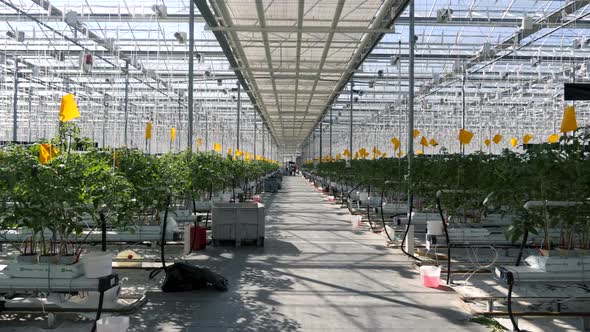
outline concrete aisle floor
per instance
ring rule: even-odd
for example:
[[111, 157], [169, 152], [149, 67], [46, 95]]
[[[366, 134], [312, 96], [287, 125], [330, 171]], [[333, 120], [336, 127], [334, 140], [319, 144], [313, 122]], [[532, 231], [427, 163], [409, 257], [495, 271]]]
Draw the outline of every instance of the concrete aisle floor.
[[209, 248], [201, 254], [192, 257], [197, 263], [216, 269], [230, 281], [230, 291], [223, 293], [210, 290], [178, 294], [155, 292], [149, 294], [149, 304], [132, 316], [132, 331], [399, 331], [488, 331], [485, 327], [468, 321], [470, 317], [459, 308], [457, 295], [449, 291], [428, 289], [421, 286], [417, 275], [406, 258], [385, 247], [382, 237], [363, 230], [352, 231], [347, 211], [329, 203], [301, 177], [284, 177], [282, 192], [268, 197], [267, 208], [266, 242], [264, 248]]

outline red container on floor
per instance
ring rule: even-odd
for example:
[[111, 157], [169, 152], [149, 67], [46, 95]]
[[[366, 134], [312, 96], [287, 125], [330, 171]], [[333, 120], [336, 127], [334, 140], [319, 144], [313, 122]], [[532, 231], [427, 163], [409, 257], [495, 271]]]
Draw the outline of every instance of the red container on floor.
[[191, 225], [190, 232], [190, 243], [193, 251], [198, 250], [202, 250], [206, 248], [206, 229], [203, 227], [196, 227], [193, 225]]

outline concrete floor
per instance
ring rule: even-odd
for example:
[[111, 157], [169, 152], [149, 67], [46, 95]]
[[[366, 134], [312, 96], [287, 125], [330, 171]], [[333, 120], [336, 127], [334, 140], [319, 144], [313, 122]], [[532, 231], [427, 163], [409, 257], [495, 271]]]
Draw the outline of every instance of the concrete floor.
[[406, 258], [385, 247], [383, 237], [363, 230], [352, 231], [347, 211], [327, 202], [326, 198], [316, 191], [301, 177], [284, 177], [282, 192], [269, 197], [266, 203], [267, 209], [266, 243], [264, 248], [208, 248], [205, 253], [193, 257], [199, 264], [216, 269], [228, 279], [231, 285], [229, 292], [202, 291], [180, 294], [150, 293], [149, 302], [144, 308], [132, 316], [132, 331], [395, 331], [399, 330], [426, 331], [488, 331], [485, 327], [468, 321], [469, 317], [458, 305], [458, 298], [453, 292], [426, 288], [420, 285], [417, 275]]
[[[469, 322], [469, 315], [460, 308], [457, 295], [451, 291], [425, 288], [420, 284], [417, 273], [411, 267], [411, 262], [397, 250], [387, 249], [383, 238], [364, 229], [352, 230], [348, 212], [334, 204], [329, 204], [326, 198], [315, 190], [301, 177], [285, 177], [281, 193], [266, 196], [267, 218], [265, 247], [209, 247], [204, 251], [188, 256], [191, 261], [219, 272], [229, 280], [230, 291], [203, 290], [187, 293], [163, 293], [158, 289], [161, 278], [149, 281], [146, 270], [116, 270], [124, 279], [123, 294], [147, 292], [149, 302], [131, 316], [131, 331], [397, 331], [489, 331], [486, 327]], [[44, 315], [8, 315], [0, 317], [0, 331], [44, 331]], [[91, 323], [87, 320], [68, 318], [55, 331], [90, 331]], [[167, 248], [167, 255], [180, 256], [180, 248], [172, 246]]]

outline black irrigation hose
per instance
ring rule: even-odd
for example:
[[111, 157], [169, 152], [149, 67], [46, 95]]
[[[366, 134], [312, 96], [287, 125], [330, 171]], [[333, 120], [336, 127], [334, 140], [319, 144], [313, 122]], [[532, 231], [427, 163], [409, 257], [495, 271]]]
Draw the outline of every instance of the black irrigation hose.
[[384, 195], [384, 191], [381, 191], [380, 211], [381, 218], [383, 226], [384, 231], [386, 235], [390, 242], [393, 241], [387, 230], [384, 217], [383, 208]]
[[513, 282], [510, 282], [508, 285], [507, 306], [507, 308], [510, 320], [513, 326], [513, 331], [517, 332], [521, 332], [515, 319], [513, 314], [512, 307], [512, 300]]
[[372, 232], [375, 232], [370, 217], [370, 205], [368, 201], [367, 203], [367, 217], [370, 228]]
[[166, 274], [167, 272], [167, 268], [165, 262], [165, 250], [166, 232], [168, 212], [170, 204], [170, 198], [168, 198], [165, 210], [164, 219], [162, 225], [162, 233], [160, 245], [161, 250], [160, 251], [162, 266], [161, 268], [151, 271], [149, 275], [149, 279], [153, 279], [156, 276], [163, 270]]
[[[393, 241], [393, 240], [389, 234], [386, 227], [385, 218], [384, 220], [383, 206], [384, 192], [382, 191], [381, 197], [381, 201], [380, 210], [381, 218], [384, 230], [389, 240], [389, 241]], [[392, 218], [396, 218], [397, 217], [405, 215], [401, 213], [399, 213], [397, 214], [392, 215]]]
[[526, 245], [526, 243], [528, 239], [528, 231], [526, 228], [523, 235], [523, 239], [521, 245], [519, 249], [519, 253], [516, 261], [515, 266], [519, 266], [521, 261], [524, 249]]
[[359, 184], [350, 191], [347, 194], [347, 206], [348, 210], [352, 213], [351, 204], [353, 203], [350, 200], [352, 192], [361, 186], [360, 182]]
[[101, 221], [101, 250], [106, 253], [107, 249], [106, 228], [106, 218], [103, 212], [99, 212], [99, 216]]
[[419, 258], [405, 251], [404, 247], [406, 238], [410, 227], [412, 218], [413, 200], [413, 194], [411, 194], [410, 197], [408, 217], [408, 221], [407, 223], [405, 232], [403, 237], [402, 242], [400, 247], [401, 251], [409, 257], [420, 262], [422, 262], [423, 261]]
[[441, 220], [445, 234], [445, 238], [447, 243], [447, 275], [446, 282], [447, 286], [450, 283], [452, 271], [451, 270], [451, 245], [449, 237], [447, 225], [445, 221], [440, 198], [439, 192], [437, 192], [436, 197], [436, 202], [438, 211], [441, 218]]
[[370, 218], [370, 199], [369, 201], [370, 193], [370, 186], [368, 187], [367, 204], [367, 217], [370, 228], [372, 232], [375, 232], [374, 229], [373, 225]]

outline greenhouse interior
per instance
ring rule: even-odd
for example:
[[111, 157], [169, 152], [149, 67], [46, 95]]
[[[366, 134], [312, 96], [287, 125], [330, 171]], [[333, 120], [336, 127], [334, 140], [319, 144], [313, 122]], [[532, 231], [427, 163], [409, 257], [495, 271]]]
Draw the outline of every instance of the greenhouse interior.
[[97, 2], [65, 0], [0, 0], [0, 287], [0, 331], [590, 331], [590, 0], [105, 0]]

